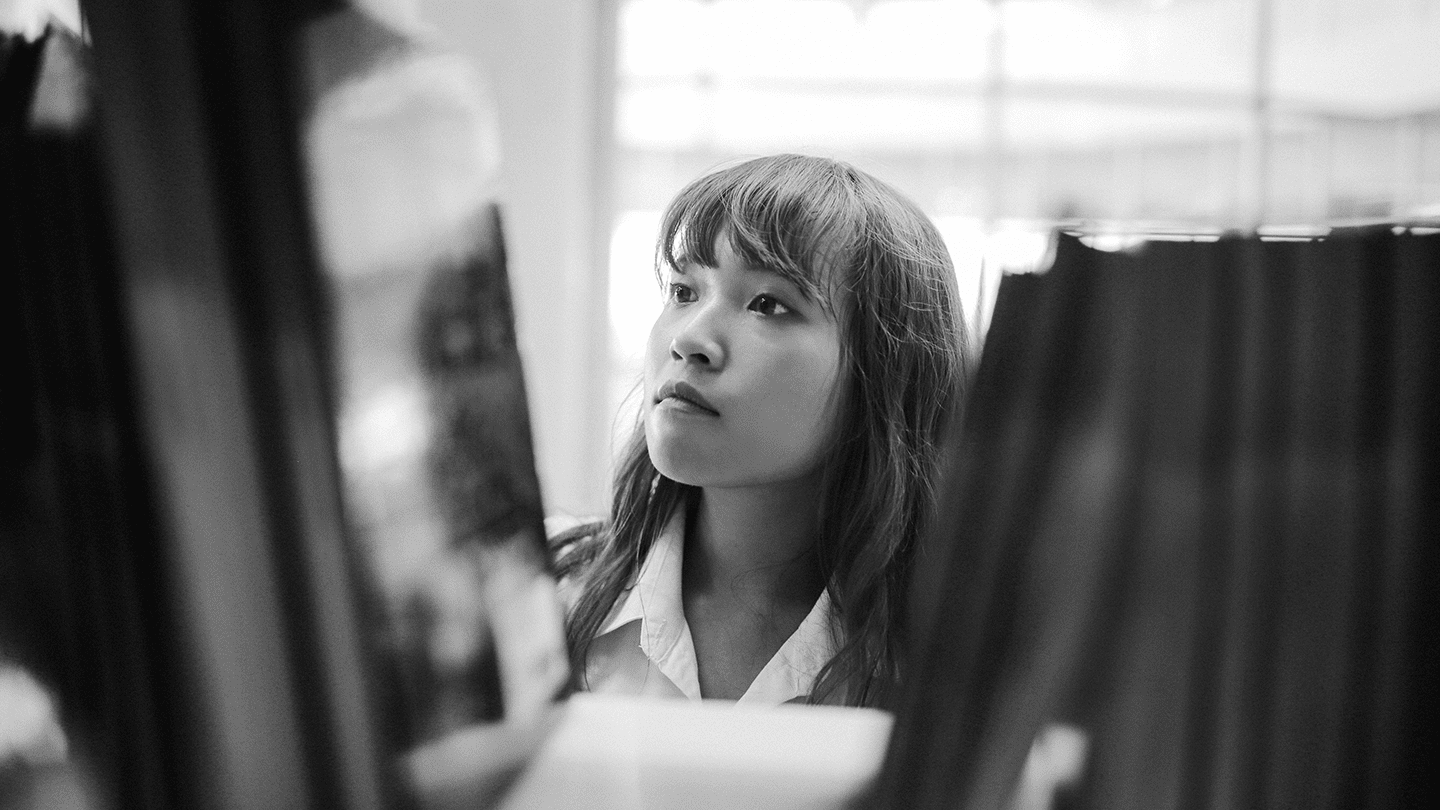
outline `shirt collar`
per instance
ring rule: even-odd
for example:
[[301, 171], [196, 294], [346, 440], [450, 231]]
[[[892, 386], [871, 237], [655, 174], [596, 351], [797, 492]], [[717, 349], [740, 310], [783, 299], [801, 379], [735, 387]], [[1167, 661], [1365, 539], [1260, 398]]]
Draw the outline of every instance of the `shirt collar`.
[[[640, 622], [640, 651], [689, 698], [699, 699], [698, 669], [689, 628], [684, 617], [682, 597], [682, 568], [685, 531], [685, 509], [677, 509], [651, 547], [635, 584], [610, 614], [598, 635], [605, 635], [636, 621]], [[799, 626], [757, 676], [739, 702], [771, 705], [810, 695], [819, 672], [839, 649], [829, 593], [825, 590]]]
[[640, 620], [652, 626], [642, 634], [642, 644], [648, 654], [663, 649], [658, 645], [666, 641], [674, 643], [678, 638], [675, 619], [683, 620], [683, 606], [681, 599], [683, 551], [685, 530], [684, 508], [676, 510], [652, 545], [642, 565], [638, 580], [616, 607], [601, 630], [602, 635], [633, 621]]
[[830, 598], [828, 590], [823, 592], [795, 632], [790, 636], [757, 676], [740, 700], [765, 705], [773, 705], [808, 696], [813, 691], [817, 676], [838, 650]]

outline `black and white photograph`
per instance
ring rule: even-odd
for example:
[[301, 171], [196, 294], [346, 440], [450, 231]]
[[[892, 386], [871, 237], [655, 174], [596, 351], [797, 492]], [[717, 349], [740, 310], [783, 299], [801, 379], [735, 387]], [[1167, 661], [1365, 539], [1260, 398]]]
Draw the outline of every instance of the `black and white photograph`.
[[1440, 736], [1440, 0], [0, 0], [0, 810], [1403, 810], [1428, 801]]

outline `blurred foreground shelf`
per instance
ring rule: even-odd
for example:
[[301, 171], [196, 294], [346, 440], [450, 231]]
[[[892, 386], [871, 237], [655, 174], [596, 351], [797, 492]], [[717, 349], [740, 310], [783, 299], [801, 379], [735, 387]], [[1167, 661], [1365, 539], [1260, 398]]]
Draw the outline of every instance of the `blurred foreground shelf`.
[[500, 806], [505, 810], [539, 810], [582, 807], [597, 810], [636, 808], [703, 810], [710, 808], [749, 808], [756, 810], [841, 807], [872, 781], [880, 766], [892, 724], [891, 715], [875, 710], [793, 705], [749, 708], [721, 701], [696, 703], [577, 693], [569, 700], [557, 725]]

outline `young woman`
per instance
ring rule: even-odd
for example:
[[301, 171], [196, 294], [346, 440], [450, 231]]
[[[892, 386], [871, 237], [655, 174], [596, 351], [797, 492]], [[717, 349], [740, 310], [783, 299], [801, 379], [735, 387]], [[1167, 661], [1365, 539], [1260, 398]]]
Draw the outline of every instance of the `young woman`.
[[936, 229], [919, 209], [889, 186], [843, 162], [796, 155], [753, 159], [699, 178], [682, 191], [665, 214], [657, 247], [657, 271], [667, 298], [647, 343], [640, 424], [620, 461], [609, 520], [570, 529], [552, 538], [557, 567], [570, 607], [566, 633], [580, 689], [765, 703], [796, 701], [884, 707], [898, 677], [906, 591], [917, 535], [931, 511], [942, 433], [963, 392], [967, 351], [952, 262]]

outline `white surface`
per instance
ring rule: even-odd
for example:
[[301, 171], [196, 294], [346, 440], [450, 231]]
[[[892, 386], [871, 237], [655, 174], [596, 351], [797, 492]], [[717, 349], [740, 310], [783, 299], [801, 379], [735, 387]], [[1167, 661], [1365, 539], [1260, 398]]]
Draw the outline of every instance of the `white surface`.
[[[708, 148], [743, 152], [856, 148], [936, 150], [983, 149], [986, 133], [979, 103], [986, 93], [992, 29], [1002, 26], [1006, 101], [1015, 114], [1005, 127], [1006, 146], [1079, 147], [1246, 135], [1253, 103], [1258, 12], [1256, 0], [1009, 0], [998, 7], [989, 0], [628, 0], [621, 5], [617, 133], [624, 145], [654, 150]], [[1440, 100], [1436, 39], [1440, 31], [1440, 5], [1430, 0], [1268, 0], [1273, 10], [1269, 66], [1275, 105], [1281, 110], [1382, 117], [1432, 110]]]
[[502, 810], [548, 810], [552, 808], [583, 808], [594, 810], [743, 808], [761, 810], [839, 807], [874, 778], [882, 760], [893, 717], [877, 710], [792, 705], [752, 710], [729, 702], [658, 700], [579, 693], [568, 701], [563, 718], [504, 801]]

